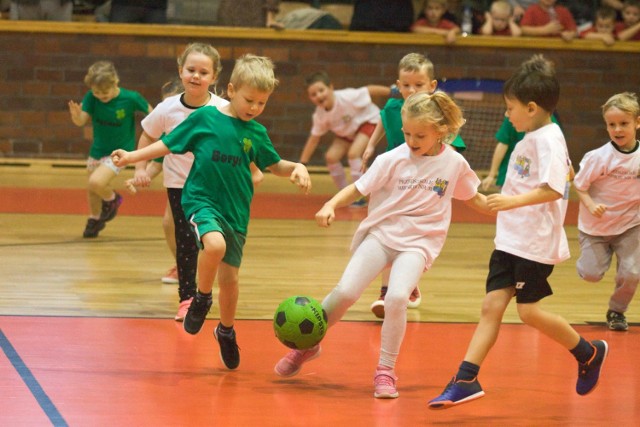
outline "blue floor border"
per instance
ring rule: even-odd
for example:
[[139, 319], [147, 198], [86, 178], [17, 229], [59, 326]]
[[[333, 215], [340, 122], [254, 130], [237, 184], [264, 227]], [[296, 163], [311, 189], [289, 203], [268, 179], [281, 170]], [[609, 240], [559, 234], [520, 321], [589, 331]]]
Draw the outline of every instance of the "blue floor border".
[[36, 400], [51, 422], [53, 426], [58, 427], [69, 426], [53, 403], [19, 355], [1, 329], [0, 330], [0, 347], [3, 351], [24, 382], [27, 386]]

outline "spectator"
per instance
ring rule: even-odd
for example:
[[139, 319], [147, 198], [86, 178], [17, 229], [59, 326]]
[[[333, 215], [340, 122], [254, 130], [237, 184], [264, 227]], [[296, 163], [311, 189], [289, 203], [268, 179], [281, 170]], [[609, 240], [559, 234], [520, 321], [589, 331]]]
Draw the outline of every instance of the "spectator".
[[425, 7], [424, 14], [425, 17], [417, 20], [411, 27], [411, 31], [416, 33], [431, 34], [438, 34], [444, 36], [446, 42], [450, 44], [456, 42], [456, 37], [461, 31], [460, 27], [453, 22], [443, 17], [443, 16], [447, 10], [447, 0], [427, 0]]
[[556, 5], [556, 0], [539, 0], [537, 3], [528, 7], [520, 22], [523, 35], [536, 37], [539, 36], [560, 36], [564, 41], [569, 41], [577, 36], [577, 27], [574, 19], [569, 10], [563, 6]]
[[580, 33], [580, 38], [596, 40], [601, 40], [605, 45], [609, 46], [615, 44], [615, 35], [614, 30], [616, 18], [616, 11], [609, 7], [600, 7], [596, 13], [595, 18], [595, 25]]
[[280, 0], [263, 0], [259, 1], [251, 0], [221, 0], [218, 12], [218, 25], [224, 26], [243, 27], [268, 27], [282, 29], [283, 25], [275, 20], [275, 16], [279, 11]]
[[522, 30], [515, 21], [511, 4], [505, 0], [497, 0], [492, 3], [489, 11], [485, 12], [485, 22], [480, 30], [480, 34], [485, 35], [508, 36], [519, 36], [522, 34]]
[[111, 0], [111, 7], [109, 17], [109, 22], [126, 23], [146, 23], [163, 24], [167, 23], [167, 0]]
[[514, 10], [514, 17], [517, 23], [523, 17], [524, 13], [529, 6], [537, 4], [537, 0], [508, 0], [512, 6]]
[[615, 28], [615, 32], [619, 40], [624, 41], [640, 41], [640, 0], [625, 0], [622, 12], [623, 22], [618, 22]]
[[413, 0], [355, 0], [353, 14], [349, 30], [355, 31], [372, 31], [395, 32], [408, 32], [414, 19]]
[[557, 4], [565, 7], [570, 11], [576, 23], [579, 33], [593, 26], [594, 17], [596, 13], [596, 9], [593, 1], [577, 0], [558, 0]]
[[11, 0], [9, 12], [9, 16], [11, 20], [36, 20], [59, 21], [71, 21], [73, 12], [73, 4], [72, 0]]
[[338, 19], [330, 13], [321, 9], [310, 7], [293, 10], [285, 15], [285, 16], [278, 20], [285, 28], [292, 29], [334, 29], [339, 30], [344, 28]]

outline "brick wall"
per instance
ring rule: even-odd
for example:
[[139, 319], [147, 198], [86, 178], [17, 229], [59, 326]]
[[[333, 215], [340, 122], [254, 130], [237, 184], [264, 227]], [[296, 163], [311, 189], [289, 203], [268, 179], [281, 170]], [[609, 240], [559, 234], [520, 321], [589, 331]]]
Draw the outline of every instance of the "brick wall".
[[[333, 78], [336, 88], [361, 86], [368, 84], [389, 84], [395, 82], [397, 61], [409, 51], [426, 52], [435, 64], [438, 78], [481, 78], [506, 79], [518, 64], [535, 53], [542, 52], [556, 63], [562, 92], [559, 109], [574, 162], [578, 162], [586, 151], [602, 144], [606, 136], [599, 108], [610, 95], [626, 90], [640, 92], [640, 74], [638, 70], [640, 44], [623, 43], [607, 49], [595, 42], [576, 41], [570, 45], [560, 41], [469, 37], [452, 46], [445, 46], [440, 38], [406, 34], [388, 34], [308, 31], [304, 32], [191, 27], [61, 23], [38, 24], [36, 32], [33, 23], [0, 22], [0, 156], [63, 158], [86, 158], [90, 143], [84, 131], [74, 126], [69, 119], [67, 103], [71, 98], [79, 102], [87, 89], [82, 82], [88, 66], [96, 60], [111, 59], [120, 73], [122, 87], [139, 91], [153, 104], [160, 101], [159, 87], [176, 73], [176, 56], [189, 41], [211, 42], [221, 53], [224, 67], [219, 87], [225, 88], [235, 57], [247, 52], [270, 56], [275, 62], [280, 83], [260, 121], [268, 127], [275, 146], [284, 158], [296, 160], [310, 128], [310, 118], [313, 108], [306, 96], [303, 81], [305, 75], [319, 69], [326, 69]], [[322, 150], [318, 150], [311, 163], [322, 164]]]

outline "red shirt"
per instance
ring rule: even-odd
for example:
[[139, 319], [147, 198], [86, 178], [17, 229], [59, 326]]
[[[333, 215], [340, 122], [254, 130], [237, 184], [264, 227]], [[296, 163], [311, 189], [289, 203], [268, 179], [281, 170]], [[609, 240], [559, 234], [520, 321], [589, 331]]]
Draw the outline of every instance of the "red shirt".
[[448, 30], [453, 29], [459, 27], [455, 23], [449, 20], [445, 19], [441, 19], [438, 24], [434, 26], [430, 24], [426, 18], [421, 18], [412, 25], [411, 30], [412, 30], [416, 27], [425, 27]]
[[[520, 26], [543, 26], [551, 22], [551, 17], [548, 12], [538, 4], [534, 4], [527, 8], [520, 22]], [[566, 8], [562, 6], [557, 5], [553, 7], [557, 16], [557, 19], [564, 28], [563, 31], [576, 31], [577, 27], [574, 19], [570, 11]]]
[[[615, 25], [614, 30], [614, 34], [617, 36], [620, 32], [626, 30], [628, 27], [623, 23], [625, 22], [617, 22]], [[634, 36], [627, 40], [630, 41], [640, 41], [640, 31], [638, 31]]]

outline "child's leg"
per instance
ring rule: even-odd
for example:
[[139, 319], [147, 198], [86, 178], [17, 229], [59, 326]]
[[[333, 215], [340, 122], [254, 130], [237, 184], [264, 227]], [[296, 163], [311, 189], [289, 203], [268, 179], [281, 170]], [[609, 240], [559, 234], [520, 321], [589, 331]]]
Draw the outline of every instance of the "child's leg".
[[88, 189], [90, 212], [91, 217], [98, 218], [100, 217], [102, 209], [102, 200], [110, 200], [114, 198], [115, 194], [111, 185], [112, 180], [118, 175], [110, 168], [104, 164], [100, 164], [94, 169], [89, 172]]
[[226, 248], [226, 243], [221, 232], [210, 232], [205, 234], [201, 237], [203, 248], [200, 252], [198, 259], [197, 274], [198, 280], [198, 284], [197, 288], [200, 293], [205, 294], [211, 294], [213, 288], [213, 284], [221, 261], [225, 254]]
[[580, 336], [565, 319], [558, 315], [542, 310], [539, 302], [533, 303], [518, 303], [517, 306], [518, 313], [522, 321], [528, 325], [533, 327], [569, 350], [575, 348], [580, 340]]
[[347, 152], [350, 144], [345, 140], [341, 138], [336, 138], [334, 140], [325, 154], [325, 159], [329, 173], [337, 187], [341, 189], [347, 186], [347, 182], [344, 168], [341, 162]]
[[611, 264], [613, 252], [608, 241], [603, 236], [594, 236], [588, 235], [579, 231], [579, 240], [581, 251], [580, 256], [576, 263], [576, 268], [579, 275], [582, 279], [591, 282], [597, 282], [601, 280]]
[[356, 182], [362, 175], [362, 157], [364, 150], [365, 150], [369, 140], [369, 136], [363, 133], [358, 133], [351, 144], [347, 153], [350, 170], [351, 182]]
[[617, 257], [618, 262], [615, 280], [615, 289], [609, 301], [609, 310], [619, 313], [626, 312], [630, 303], [634, 296], [640, 280], [640, 226], [636, 226], [626, 231], [614, 239], [611, 243]]
[[185, 301], [193, 297], [196, 291], [196, 276], [199, 254], [199, 250], [194, 232], [185, 215], [181, 203], [182, 188], [168, 188], [167, 191], [172, 213], [174, 233], [174, 237], [176, 244], [176, 260], [179, 284], [178, 291], [180, 301]]
[[174, 221], [172, 213], [170, 204], [168, 202], [165, 207], [164, 216], [163, 214], [162, 224], [166, 242], [169, 249], [175, 260], [176, 254], [176, 242]]
[[219, 293], [218, 297], [219, 301], [220, 323], [226, 327], [232, 327], [234, 323], [239, 293], [239, 269], [223, 262], [221, 262], [218, 272], [218, 281]]

